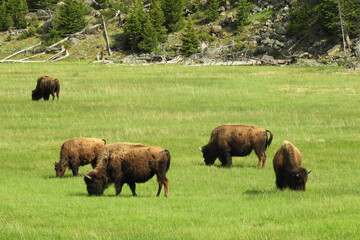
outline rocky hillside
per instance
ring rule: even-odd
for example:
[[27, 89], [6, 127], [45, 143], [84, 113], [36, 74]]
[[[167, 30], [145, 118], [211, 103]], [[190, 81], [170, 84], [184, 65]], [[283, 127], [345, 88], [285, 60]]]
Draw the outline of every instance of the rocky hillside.
[[[257, 0], [253, 6], [249, 23], [240, 31], [234, 26], [236, 2], [232, 4], [228, 1], [219, 7], [220, 18], [213, 22], [206, 22], [205, 12], [194, 12], [186, 8], [187, 15], [192, 15], [196, 30], [201, 40], [201, 47], [198, 54], [186, 60], [189, 63], [237, 62], [241, 64], [284, 64], [296, 62], [304, 64], [308, 62], [312, 64], [327, 63], [343, 63], [345, 55], [341, 36], [329, 38], [324, 32], [315, 30], [302, 35], [289, 34], [289, 16], [292, 6], [292, 0]], [[115, 62], [121, 62], [130, 64], [143, 63], [151, 61], [168, 61], [179, 55], [182, 31], [177, 32], [169, 35], [167, 40], [162, 46], [161, 51], [151, 54], [134, 54], [123, 49], [121, 43], [125, 16], [119, 12], [105, 18], [106, 33], [102, 19], [102, 14], [97, 10], [93, 10], [87, 15], [88, 27], [79, 33], [70, 35], [62, 42], [49, 48], [42, 45], [37, 46], [8, 59], [19, 60], [35, 54], [42, 53], [30, 59], [34, 61], [41, 61], [49, 59], [61, 50], [61, 45], [65, 45], [68, 55], [65, 60], [72, 61], [93, 61], [106, 59]], [[0, 33], [0, 60], [17, 51], [35, 45], [41, 41], [39, 36], [22, 39], [21, 35], [24, 30], [13, 29], [6, 32]], [[347, 39], [346, 55], [348, 61], [359, 62], [360, 54], [360, 36], [352, 39]], [[38, 15], [42, 28], [48, 27], [52, 16], [40, 11], [30, 13]], [[200, 0], [206, 8], [207, 0]], [[109, 44], [105, 41], [107, 33]]]

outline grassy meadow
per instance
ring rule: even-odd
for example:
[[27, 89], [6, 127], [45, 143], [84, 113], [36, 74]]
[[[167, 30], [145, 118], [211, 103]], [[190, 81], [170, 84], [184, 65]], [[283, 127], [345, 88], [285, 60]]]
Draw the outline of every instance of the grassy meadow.
[[[351, 71], [334, 67], [234, 67], [216, 66], [198, 67], [179, 65], [136, 66], [96, 65], [85, 63], [55, 63], [51, 64], [0, 64], [0, 239], [359, 239], [360, 211], [360, 165], [359, 161], [360, 137], [360, 71]], [[88, 197], [83, 177], [92, 166], [79, 167], [80, 177], [74, 178], [68, 169], [62, 179], [56, 178], [53, 163], [59, 160], [60, 145], [73, 137], [97, 137], [106, 139], [107, 143], [124, 142], [137, 142], [165, 147], [171, 154], [171, 164], [167, 176], [169, 180], [169, 197], [165, 199], [163, 190], [160, 197], [156, 198], [157, 186], [156, 177], [143, 184], [137, 184], [137, 197], [132, 197], [129, 187], [125, 185], [119, 197], [115, 197], [114, 185], [110, 186], [102, 197]], [[270, 130], [275, 137], [267, 152], [267, 166], [263, 169], [256, 169], [258, 159], [254, 153], [246, 157], [233, 159], [233, 168], [227, 169], [221, 168], [218, 159], [212, 167], [205, 166], [198, 147], [206, 144], [214, 127], [227, 123], [238, 123], [259, 126]], [[311, 171], [306, 192], [280, 191], [276, 189], [272, 158], [284, 140], [290, 141], [301, 150], [304, 168]], [[35, 87], [37, 77], [45, 74], [58, 77], [61, 84], [60, 101], [31, 101], [31, 92]]]

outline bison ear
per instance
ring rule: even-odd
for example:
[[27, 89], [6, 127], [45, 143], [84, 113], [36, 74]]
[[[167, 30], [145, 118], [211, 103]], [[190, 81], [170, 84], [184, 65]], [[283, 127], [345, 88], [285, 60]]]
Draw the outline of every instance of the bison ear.
[[199, 149], [202, 153], [202, 149], [199, 145]]

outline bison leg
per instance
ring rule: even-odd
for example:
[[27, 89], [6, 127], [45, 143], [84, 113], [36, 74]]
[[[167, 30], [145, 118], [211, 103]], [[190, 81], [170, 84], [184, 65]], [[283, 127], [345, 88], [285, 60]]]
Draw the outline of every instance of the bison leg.
[[228, 168], [232, 167], [232, 158], [230, 152], [226, 152], [222, 153], [219, 157], [220, 162], [221, 160], [222, 166], [223, 167], [228, 167]]
[[136, 191], [135, 193], [136, 186], [135, 182], [132, 182], [128, 183], [128, 184], [132, 192], [133, 196], [137, 196]]
[[124, 183], [120, 180], [121, 181], [117, 181], [115, 184], [116, 194], [116, 196], [119, 196], [120, 192], [121, 194], [122, 188]]
[[53, 92], [51, 93], [52, 97], [52, 101], [54, 101], [55, 97], [54, 93]]
[[255, 152], [258, 157], [259, 161], [258, 162], [257, 168], [260, 168], [261, 165], [263, 169], [265, 166], [266, 161], [266, 157], [265, 150], [261, 150], [255, 149]]
[[73, 166], [72, 169], [73, 176], [76, 177], [80, 175], [78, 175], [79, 167], [80, 166]]
[[162, 189], [162, 185], [166, 186], [165, 187], [165, 194], [164, 194], [166, 198], [168, 195], [168, 179], [166, 177], [162, 178], [157, 177], [159, 178], [157, 179], [159, 186], [158, 191], [156, 196], [158, 197], [159, 196]]
[[276, 175], [276, 185], [278, 189], [282, 190], [284, 189], [286, 184], [285, 185], [284, 179], [280, 174], [278, 175]]

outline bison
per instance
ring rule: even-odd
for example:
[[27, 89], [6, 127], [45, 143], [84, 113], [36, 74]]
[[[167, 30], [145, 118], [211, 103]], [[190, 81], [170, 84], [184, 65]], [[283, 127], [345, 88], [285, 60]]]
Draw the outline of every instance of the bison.
[[70, 140], [63, 143], [61, 147], [60, 154], [60, 162], [54, 162], [55, 169], [57, 177], [62, 177], [64, 174], [67, 167], [72, 170], [73, 176], [78, 176], [79, 166], [83, 166], [91, 163], [93, 169], [96, 165], [98, 155], [100, 151], [106, 143], [105, 139], [93, 138], [75, 138]]
[[[208, 144], [199, 149], [203, 153], [203, 157], [206, 165], [212, 165], [218, 157], [221, 162], [223, 167], [232, 167], [232, 156], [247, 156], [254, 150], [259, 160], [257, 167], [265, 167], [266, 158], [265, 151], [272, 141], [273, 137], [272, 133], [268, 130], [259, 127], [244, 125], [226, 124], [228, 125], [220, 125], [213, 130]], [[271, 136], [268, 138], [267, 132]]]
[[60, 83], [58, 79], [53, 77], [44, 75], [38, 78], [37, 83], [35, 90], [32, 91], [32, 100], [38, 100], [42, 98], [46, 101], [49, 100], [49, 96], [51, 93], [52, 98], [53, 102], [55, 98], [55, 93], [58, 100], [59, 100], [60, 87]]
[[288, 141], [284, 141], [280, 149], [276, 153], [273, 159], [273, 165], [276, 177], [276, 187], [282, 190], [287, 187], [293, 190], [300, 190], [305, 191], [305, 187], [308, 177], [309, 172], [305, 169], [301, 167], [301, 162], [302, 160], [300, 152], [297, 147], [296, 147]]
[[168, 197], [168, 181], [166, 174], [170, 165], [170, 155], [169, 151], [158, 146], [146, 146], [139, 144], [129, 144], [119, 143], [106, 145], [99, 155], [99, 162], [96, 168], [90, 171], [85, 175], [84, 180], [87, 186], [88, 195], [102, 195], [104, 191], [111, 183], [115, 183], [116, 195], [117, 197], [121, 192], [124, 183], [128, 184], [132, 192], [133, 196], [137, 196], [135, 191], [136, 185], [134, 184], [145, 182], [152, 178], [156, 174], [159, 188], [158, 189], [157, 196], [159, 196], [163, 185], [165, 185], [165, 197]]

